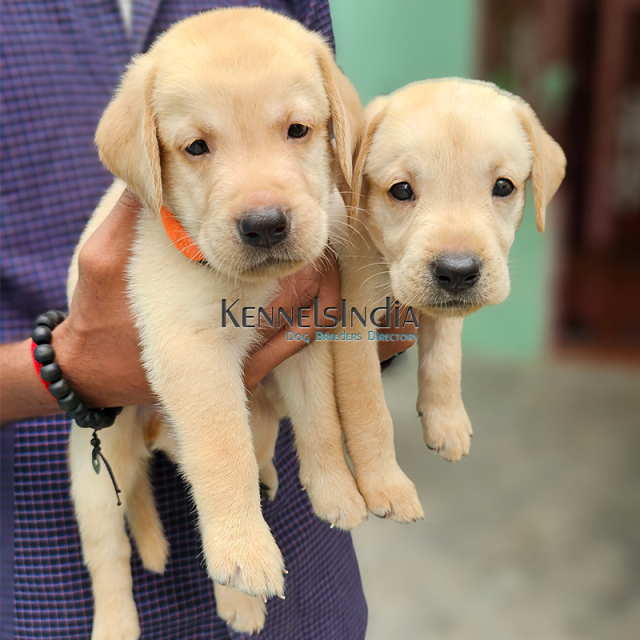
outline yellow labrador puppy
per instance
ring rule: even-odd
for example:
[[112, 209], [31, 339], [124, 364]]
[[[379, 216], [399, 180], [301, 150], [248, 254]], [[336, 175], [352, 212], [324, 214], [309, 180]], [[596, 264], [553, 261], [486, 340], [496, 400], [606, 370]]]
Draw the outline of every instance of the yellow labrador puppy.
[[[451, 79], [416, 83], [372, 102], [365, 111], [365, 133], [354, 170], [352, 214], [354, 250], [344, 246], [341, 251], [350, 257], [342, 262], [343, 296], [356, 306], [380, 307], [387, 295], [419, 312], [419, 408], [426, 444], [450, 461], [468, 454], [472, 429], [461, 398], [460, 383], [462, 318], [484, 306], [502, 303], [510, 291], [507, 256], [522, 218], [525, 201], [525, 183], [531, 178], [538, 230], [544, 230], [546, 207], [565, 174], [565, 157], [559, 145], [547, 134], [528, 103], [488, 83]], [[384, 474], [394, 461], [392, 422], [384, 401], [375, 342], [363, 341], [335, 343], [336, 386], [342, 423], [361, 493], [369, 506], [382, 515], [393, 506], [381, 504], [373, 469]]]
[[[361, 105], [354, 89], [339, 70], [325, 41], [292, 20], [258, 8], [209, 11], [178, 23], [130, 65], [97, 130], [96, 140], [103, 163], [118, 177], [89, 222], [71, 267], [68, 292], [70, 300], [77, 280], [77, 254], [85, 240], [109, 212], [127, 185], [143, 203], [129, 266], [129, 292], [141, 337], [143, 362], [168, 419], [153, 419], [153, 408], [126, 407], [113, 427], [101, 432], [102, 445], [122, 492], [123, 507], [118, 507], [108, 476], [94, 473], [91, 462], [91, 431], [73, 425], [70, 438], [72, 490], [86, 564], [91, 575], [95, 606], [92, 640], [134, 640], [140, 632], [131, 584], [130, 545], [125, 529], [125, 515], [146, 568], [162, 572], [169, 552], [154, 505], [148, 475], [149, 448], [162, 448], [177, 460], [193, 491], [207, 570], [215, 582], [219, 613], [241, 631], [258, 631], [263, 625], [266, 598], [284, 594], [284, 561], [260, 510], [259, 474], [274, 492], [277, 482], [272, 460], [278, 417], [261, 389], [248, 404], [243, 383], [243, 362], [257, 335], [254, 329], [234, 326], [245, 307], [263, 307], [275, 292], [279, 279], [322, 257], [331, 234], [346, 225], [346, 211], [339, 192], [351, 182], [353, 157], [361, 125]], [[344, 456], [336, 404], [331, 349], [318, 342], [276, 368], [274, 378], [294, 425], [302, 479], [318, 516], [348, 530], [366, 518], [366, 508]]]

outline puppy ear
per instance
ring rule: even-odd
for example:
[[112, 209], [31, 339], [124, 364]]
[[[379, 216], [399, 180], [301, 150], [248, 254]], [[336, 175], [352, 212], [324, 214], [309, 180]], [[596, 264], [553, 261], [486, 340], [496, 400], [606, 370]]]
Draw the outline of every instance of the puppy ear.
[[159, 147], [155, 118], [151, 97], [155, 71], [152, 61], [147, 54], [135, 58], [130, 64], [114, 97], [103, 114], [96, 131], [95, 140], [101, 160], [111, 173], [123, 180], [145, 205], [155, 212], [159, 212], [162, 205], [162, 188]]
[[545, 229], [545, 214], [547, 205], [559, 187], [565, 175], [566, 159], [563, 151], [556, 141], [546, 132], [532, 108], [524, 101], [518, 100], [522, 124], [529, 138], [533, 156], [531, 175], [537, 228], [541, 233]]
[[369, 104], [366, 109], [364, 115], [364, 123], [363, 127], [364, 133], [357, 154], [353, 176], [351, 202], [348, 208], [348, 221], [350, 226], [353, 227], [363, 193], [364, 187], [364, 176], [366, 163], [375, 134], [386, 115], [388, 108], [389, 100], [385, 97], [379, 97]]
[[339, 68], [329, 47], [323, 42], [318, 48], [318, 60], [329, 102], [335, 142], [339, 165], [347, 185], [351, 188], [352, 180], [354, 155], [357, 145], [361, 127], [362, 107], [357, 91]]

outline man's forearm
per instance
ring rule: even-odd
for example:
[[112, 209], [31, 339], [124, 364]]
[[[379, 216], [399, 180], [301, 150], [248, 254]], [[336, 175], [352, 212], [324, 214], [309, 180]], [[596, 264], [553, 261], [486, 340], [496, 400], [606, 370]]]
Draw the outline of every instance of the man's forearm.
[[55, 400], [48, 392], [36, 373], [32, 361], [30, 339], [22, 342], [0, 345], [0, 423], [5, 423], [60, 412]]

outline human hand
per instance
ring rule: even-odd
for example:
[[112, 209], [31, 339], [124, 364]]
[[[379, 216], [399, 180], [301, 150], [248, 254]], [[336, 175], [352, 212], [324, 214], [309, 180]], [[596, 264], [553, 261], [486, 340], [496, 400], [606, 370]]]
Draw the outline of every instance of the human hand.
[[[87, 241], [79, 255], [79, 279], [72, 299], [68, 318], [55, 330], [53, 342], [58, 362], [71, 386], [88, 406], [115, 406], [153, 403], [154, 398], [141, 363], [138, 338], [126, 295], [125, 271], [135, 232], [135, 225], [141, 204], [131, 192], [125, 191], [111, 213]], [[340, 307], [340, 281], [338, 268], [334, 258], [326, 257], [320, 266], [310, 265], [282, 281], [272, 307], [288, 309], [311, 305], [316, 295], [322, 308], [330, 306]], [[245, 385], [252, 392], [264, 377], [279, 364], [305, 347], [307, 341], [286, 341], [286, 329], [260, 329], [261, 339], [259, 346], [250, 356], [245, 365]], [[295, 325], [291, 330], [313, 338], [317, 327], [305, 328]]]
[[[276, 309], [275, 314], [271, 317], [277, 317], [277, 308], [286, 309], [308, 307], [313, 304], [314, 298], [318, 297], [319, 308], [336, 307], [339, 315], [341, 298], [340, 275], [337, 263], [333, 255], [328, 251], [319, 264], [309, 265], [282, 281], [278, 293], [265, 310], [271, 316], [269, 309]], [[291, 327], [259, 329], [262, 339], [258, 349], [250, 355], [245, 367], [245, 386], [249, 392], [253, 392], [263, 378], [279, 364], [302, 349], [315, 339], [315, 332], [331, 323], [321, 315], [319, 325], [314, 325], [311, 317], [308, 328], [298, 326], [297, 322]], [[286, 331], [292, 331], [308, 338], [288, 341], [286, 337]]]
[[138, 336], [126, 294], [126, 267], [135, 235], [135, 227], [141, 204], [132, 192], [125, 190], [112, 211], [85, 243], [78, 256], [78, 281], [71, 301], [68, 318], [54, 330], [52, 344], [56, 352], [56, 359], [71, 387], [88, 407], [108, 407], [151, 403], [155, 400], [141, 363]]
[[[394, 356], [404, 352], [416, 343], [416, 339], [408, 339], [405, 341], [382, 341], [378, 342], [378, 353], [380, 361], [385, 362]], [[405, 324], [405, 326], [396, 326], [394, 318], [392, 313], [392, 316], [389, 328], [384, 328], [377, 330], [383, 334], [403, 334], [407, 336], [410, 334], [417, 336], [417, 328], [412, 324]], [[401, 321], [406, 317], [407, 307], [400, 307], [398, 316]]]

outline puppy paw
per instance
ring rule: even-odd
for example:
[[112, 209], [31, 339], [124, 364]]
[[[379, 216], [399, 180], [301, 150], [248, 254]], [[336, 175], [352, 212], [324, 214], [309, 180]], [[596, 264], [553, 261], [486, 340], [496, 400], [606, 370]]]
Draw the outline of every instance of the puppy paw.
[[262, 496], [269, 500], [274, 500], [279, 486], [277, 471], [272, 462], [270, 462], [260, 468], [260, 491]]
[[358, 478], [358, 486], [365, 499], [367, 507], [373, 514], [379, 517], [391, 519], [403, 523], [415, 522], [424, 518], [424, 513], [414, 484], [404, 473], [396, 463], [385, 471], [376, 470], [375, 474], [361, 474]]
[[472, 431], [471, 423], [463, 406], [449, 407], [443, 408], [431, 407], [422, 411], [418, 409], [422, 424], [424, 438], [426, 446], [450, 461], [457, 461], [468, 455], [471, 443]]
[[121, 603], [121, 606], [115, 606], [109, 609], [103, 608], [97, 609], [94, 618], [91, 640], [138, 640], [140, 636], [140, 629], [136, 610], [132, 595], [130, 595], [127, 603]]
[[209, 574], [213, 580], [220, 584], [237, 589], [248, 595], [259, 597], [265, 602], [267, 598], [277, 595], [284, 598], [284, 562], [280, 551], [266, 523], [262, 521], [254, 526], [244, 528], [241, 532], [236, 528], [212, 527], [203, 543], [205, 557]]
[[258, 633], [263, 629], [266, 612], [266, 606], [262, 599], [244, 594], [240, 591], [216, 583], [214, 587], [217, 611], [218, 615], [230, 626], [236, 631], [242, 633]]
[[351, 473], [347, 467], [344, 473], [319, 473], [303, 479], [303, 484], [308, 494], [316, 515], [329, 523], [334, 527], [345, 530], [349, 530], [359, 527], [367, 517], [367, 510], [365, 502], [359, 491]]

